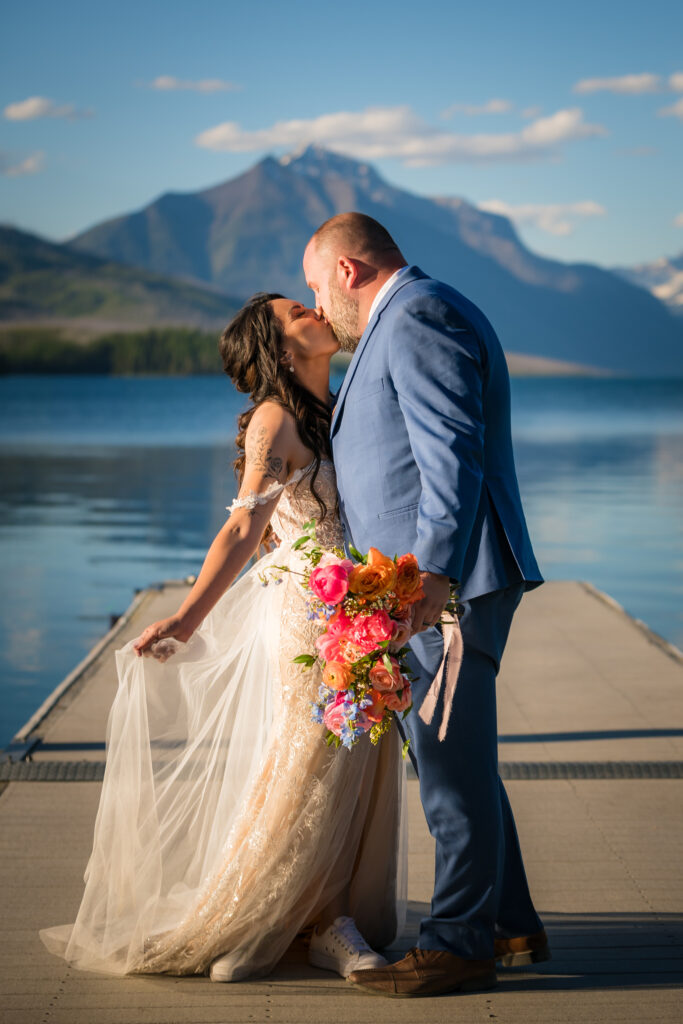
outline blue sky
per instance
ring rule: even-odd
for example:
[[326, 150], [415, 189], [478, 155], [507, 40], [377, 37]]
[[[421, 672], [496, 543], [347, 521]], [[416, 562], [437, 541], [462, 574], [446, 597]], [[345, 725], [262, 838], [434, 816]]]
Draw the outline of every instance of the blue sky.
[[562, 6], [534, 0], [500, 3], [414, 2], [322, 4], [253, 0], [249, 3], [155, 0], [24, 2], [5, 9], [0, 61], [0, 220], [62, 241], [100, 220], [139, 208], [166, 191], [195, 191], [236, 175], [269, 153], [280, 155], [310, 140], [370, 161], [393, 184], [427, 195], [459, 196], [513, 216], [524, 240], [535, 250], [563, 260], [632, 265], [683, 251], [683, 7], [682, 3], [581, 0]]

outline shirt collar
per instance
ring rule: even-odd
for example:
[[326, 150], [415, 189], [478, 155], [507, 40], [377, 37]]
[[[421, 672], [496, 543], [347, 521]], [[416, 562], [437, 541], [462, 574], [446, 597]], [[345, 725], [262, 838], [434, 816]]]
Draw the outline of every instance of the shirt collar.
[[377, 293], [370, 308], [368, 319], [369, 323], [381, 302], [384, 297], [397, 281], [400, 277], [410, 270], [410, 266], [405, 266], [400, 268], [385, 282]]

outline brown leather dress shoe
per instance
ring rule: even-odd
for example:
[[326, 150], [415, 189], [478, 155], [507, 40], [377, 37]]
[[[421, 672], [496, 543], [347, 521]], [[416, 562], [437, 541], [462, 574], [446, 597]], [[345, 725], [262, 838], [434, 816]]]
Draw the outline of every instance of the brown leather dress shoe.
[[451, 992], [469, 992], [489, 990], [497, 984], [494, 959], [476, 960], [465, 959], [444, 951], [412, 948], [404, 958], [395, 963], [375, 969], [353, 971], [348, 980], [368, 994], [397, 998], [433, 996]]
[[496, 939], [494, 945], [494, 952], [495, 960], [505, 967], [527, 965], [547, 961], [552, 958], [545, 929], [531, 935], [502, 939]]

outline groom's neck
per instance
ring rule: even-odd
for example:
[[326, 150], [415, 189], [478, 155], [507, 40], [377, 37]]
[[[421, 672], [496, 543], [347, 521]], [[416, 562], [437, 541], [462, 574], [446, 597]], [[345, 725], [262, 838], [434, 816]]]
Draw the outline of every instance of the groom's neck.
[[358, 330], [361, 335], [368, 323], [372, 306], [376, 297], [384, 286], [399, 269], [409, 264], [400, 255], [396, 260], [375, 268], [376, 273], [358, 291]]

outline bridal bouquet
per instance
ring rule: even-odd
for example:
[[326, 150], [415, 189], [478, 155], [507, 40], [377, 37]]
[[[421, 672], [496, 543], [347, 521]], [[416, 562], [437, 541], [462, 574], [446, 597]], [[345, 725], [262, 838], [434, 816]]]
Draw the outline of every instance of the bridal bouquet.
[[316, 643], [317, 654], [303, 653], [293, 661], [309, 668], [319, 663], [323, 680], [312, 708], [314, 720], [327, 726], [327, 744], [351, 746], [367, 731], [374, 744], [391, 728], [393, 711], [407, 715], [412, 706], [411, 675], [405, 660], [408, 649], [405, 645], [411, 633], [410, 607], [424, 596], [416, 557], [410, 553], [391, 559], [373, 547], [366, 556], [351, 548], [352, 559], [347, 557], [341, 548], [326, 552], [317, 544], [314, 520], [303, 525], [304, 535], [292, 545], [309, 564], [303, 574], [309, 605], [309, 618], [326, 624]]

